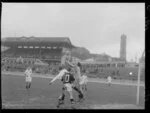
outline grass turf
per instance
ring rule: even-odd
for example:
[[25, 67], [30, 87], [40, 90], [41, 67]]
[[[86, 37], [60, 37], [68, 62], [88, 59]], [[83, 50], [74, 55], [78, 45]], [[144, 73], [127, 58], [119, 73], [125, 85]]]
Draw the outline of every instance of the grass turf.
[[[2, 90], [2, 108], [5, 108], [26, 109], [56, 109], [57, 99], [61, 91], [61, 84], [59, 80], [58, 80], [53, 84], [51, 86], [49, 85], [48, 84], [50, 80], [51, 79], [33, 77], [33, 79], [31, 87], [29, 90], [26, 90], [25, 85], [25, 77], [21, 76], [3, 75], [1, 76], [2, 86], [1, 84]], [[96, 105], [117, 104], [135, 104], [136, 102], [136, 86], [132, 86], [116, 85], [114, 84], [109, 87], [107, 84], [101, 83], [94, 83], [90, 82], [89, 84], [88, 82], [88, 90], [85, 95], [86, 95], [86, 99], [82, 103], [74, 104], [77, 109], [82, 109], [90, 108], [90, 106]], [[144, 107], [145, 99], [144, 101], [145, 95], [145, 91], [144, 87], [140, 87], [140, 107]], [[61, 108], [66, 108], [64, 109], [70, 108], [69, 98], [66, 98], [66, 100], [65, 105]], [[76, 100], [78, 99], [77, 94], [75, 91], [74, 96]]]

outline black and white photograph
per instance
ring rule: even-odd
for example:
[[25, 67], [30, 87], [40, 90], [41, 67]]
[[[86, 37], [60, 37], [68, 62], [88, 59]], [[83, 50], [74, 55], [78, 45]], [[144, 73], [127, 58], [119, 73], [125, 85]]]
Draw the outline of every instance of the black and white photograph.
[[132, 109], [141, 110], [145, 109], [145, 3], [26, 3], [19, 3], [2, 3], [1, 20], [1, 97], [2, 109], [84, 109]]

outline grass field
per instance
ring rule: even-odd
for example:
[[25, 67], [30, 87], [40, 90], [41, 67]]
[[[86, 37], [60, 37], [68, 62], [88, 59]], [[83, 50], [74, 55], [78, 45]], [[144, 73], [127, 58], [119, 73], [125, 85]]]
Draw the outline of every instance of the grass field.
[[[25, 85], [25, 77], [21, 76], [6, 75], [2, 74], [1, 78], [2, 96], [2, 109], [56, 109], [57, 99], [61, 91], [61, 84], [59, 80], [56, 81], [53, 85], [49, 86], [48, 84], [50, 80], [50, 78], [45, 78], [33, 77], [33, 79], [31, 87], [29, 90], [26, 90]], [[88, 85], [88, 90], [85, 95], [86, 95], [86, 99], [82, 103], [78, 103], [73, 106], [78, 109], [129, 109], [144, 109], [145, 99], [145, 90], [144, 86], [140, 87], [140, 104], [139, 106], [135, 106], [136, 100], [136, 86], [129, 86], [125, 85], [113, 84], [109, 87], [104, 83], [99, 83], [89, 82]], [[70, 104], [68, 98], [66, 98], [66, 100], [65, 105], [61, 107], [67, 109], [69, 109]], [[74, 95], [75, 99], [78, 99], [77, 94], [75, 91]]]

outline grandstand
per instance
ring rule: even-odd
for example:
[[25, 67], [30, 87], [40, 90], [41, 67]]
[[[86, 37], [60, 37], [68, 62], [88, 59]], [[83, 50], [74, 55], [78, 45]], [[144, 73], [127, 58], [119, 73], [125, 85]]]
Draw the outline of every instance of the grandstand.
[[70, 39], [67, 37], [7, 37], [2, 40], [2, 46], [6, 48], [6, 47], [9, 48], [2, 52], [2, 57], [15, 57], [13, 58], [21, 57], [25, 59], [26, 58], [39, 59], [43, 61], [50, 62], [54, 61], [54, 62], [58, 61], [56, 62], [60, 61], [62, 53], [62, 50], [65, 48], [70, 48], [70, 49], [74, 47], [71, 43]]
[[50, 71], [50, 70], [54, 70], [51, 72], [57, 72], [58, 65], [59, 65], [62, 54], [64, 49], [70, 49], [74, 48], [69, 38], [67, 37], [9, 37], [2, 39], [2, 48], [1, 52], [2, 56], [2, 62], [1, 64], [2, 70], [16, 71], [16, 69], [19, 69], [19, 71], [24, 70], [29, 65], [34, 65], [34, 71], [37, 72], [41, 72], [46, 73]]

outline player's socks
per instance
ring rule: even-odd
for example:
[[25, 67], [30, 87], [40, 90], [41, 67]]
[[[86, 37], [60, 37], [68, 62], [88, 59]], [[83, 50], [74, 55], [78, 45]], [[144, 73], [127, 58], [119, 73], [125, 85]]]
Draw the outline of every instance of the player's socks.
[[74, 99], [70, 99], [71, 104], [74, 104], [75, 103]]
[[59, 98], [57, 108], [61, 107], [59, 106], [63, 104], [64, 104], [64, 100], [60, 99]]
[[85, 87], [85, 91], [87, 91], [87, 87]]
[[28, 88], [29, 90], [29, 86], [28, 84]]
[[64, 100], [65, 96], [63, 93], [60, 99], [60, 100]]
[[64, 104], [64, 100], [65, 96], [63, 93], [62, 96], [61, 95], [58, 101], [58, 105]]
[[82, 99], [83, 99], [84, 95], [83, 97], [83, 94], [79, 94], [79, 98]]
[[31, 82], [29, 85], [29, 89], [31, 86]]
[[76, 86], [72, 88], [80, 94], [82, 94], [82, 93]]
[[83, 94], [79, 94], [78, 96], [79, 98], [79, 102], [81, 102], [84, 98]]
[[79, 93], [79, 101], [81, 101], [84, 97], [84, 96], [80, 90], [76, 87], [73, 87], [73, 89]]
[[26, 85], [26, 89], [28, 89], [28, 85]]

